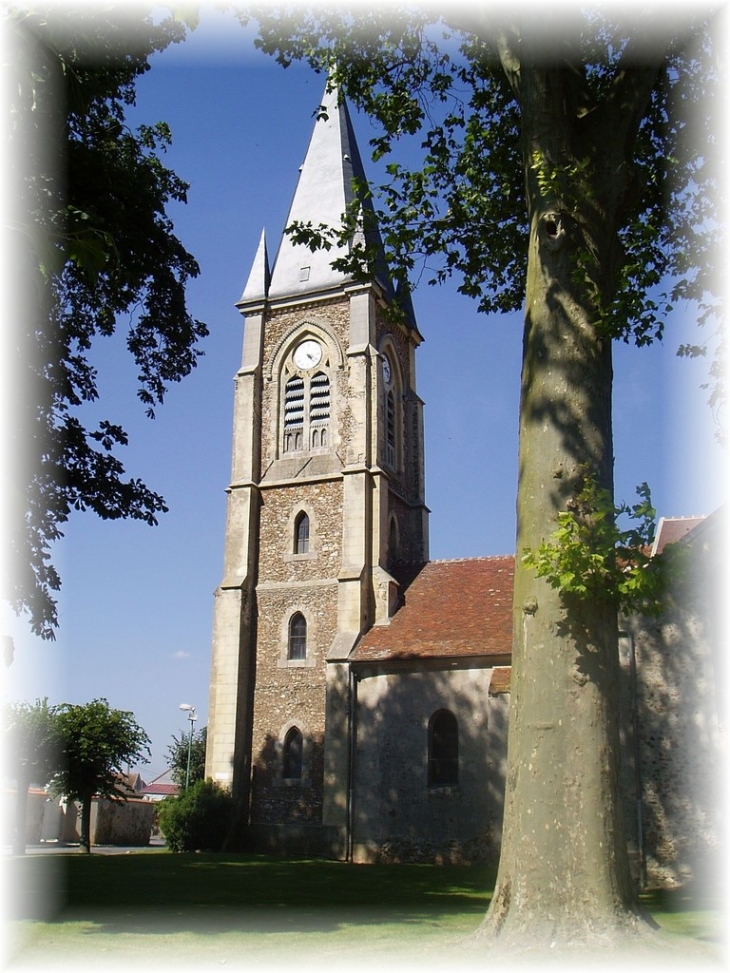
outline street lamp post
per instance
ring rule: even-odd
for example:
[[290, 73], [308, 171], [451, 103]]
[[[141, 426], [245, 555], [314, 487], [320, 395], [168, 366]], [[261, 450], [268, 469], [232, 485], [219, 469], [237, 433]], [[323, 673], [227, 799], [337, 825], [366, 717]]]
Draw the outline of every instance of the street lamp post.
[[184, 703], [178, 707], [182, 710], [187, 712], [190, 723], [190, 734], [188, 744], [187, 767], [186, 774], [185, 787], [186, 791], [189, 785], [191, 765], [191, 757], [194, 728], [194, 723], [197, 719], [195, 706]]

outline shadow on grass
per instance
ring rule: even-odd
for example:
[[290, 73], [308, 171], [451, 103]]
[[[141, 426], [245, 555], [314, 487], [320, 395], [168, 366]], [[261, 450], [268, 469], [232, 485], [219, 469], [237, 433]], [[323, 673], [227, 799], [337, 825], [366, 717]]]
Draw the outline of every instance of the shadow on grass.
[[10, 862], [10, 918], [55, 924], [85, 923], [84, 938], [95, 933], [170, 934], [194, 929], [197, 934], [219, 935], [226, 931], [261, 933], [324, 933], [347, 926], [395, 924], [443, 927], [461, 919], [477, 923], [487, 908], [494, 880], [494, 871], [478, 867], [411, 865], [360, 866], [320, 860], [280, 860], [250, 855], [162, 854], [28, 856]]
[[[319, 860], [283, 860], [250, 855], [172, 854], [163, 851], [114, 855], [38, 855], [9, 861], [8, 897], [15, 934], [13, 969], [96, 969], [99, 959], [128, 968], [148, 961], [150, 955], [161, 956], [176, 968], [280, 968], [286, 964], [321, 973], [346, 963], [349, 970], [391, 969], [393, 962], [450, 968], [479, 960], [462, 947], [479, 924], [489, 904], [495, 871], [482, 867], [414, 865], [355, 865]], [[698, 946], [716, 947], [722, 930], [717, 900], [684, 888], [675, 892], [645, 893], [642, 901], [669, 936], [669, 955], [683, 961], [681, 936], [689, 936], [693, 963]]]
[[654, 889], [641, 894], [640, 899], [642, 906], [654, 916], [665, 931], [678, 934], [703, 942], [718, 944], [724, 944], [727, 938], [723, 919], [726, 914], [727, 899], [724, 893], [716, 888], [700, 888], [692, 883], [675, 889]]

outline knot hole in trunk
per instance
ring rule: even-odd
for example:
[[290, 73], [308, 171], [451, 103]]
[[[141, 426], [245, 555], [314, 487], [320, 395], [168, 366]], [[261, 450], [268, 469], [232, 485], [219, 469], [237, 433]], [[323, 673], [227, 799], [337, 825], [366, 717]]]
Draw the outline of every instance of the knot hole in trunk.
[[542, 218], [541, 223], [544, 239], [546, 244], [550, 249], [555, 250], [561, 246], [565, 237], [565, 231], [560, 214], [554, 213], [547, 213]]

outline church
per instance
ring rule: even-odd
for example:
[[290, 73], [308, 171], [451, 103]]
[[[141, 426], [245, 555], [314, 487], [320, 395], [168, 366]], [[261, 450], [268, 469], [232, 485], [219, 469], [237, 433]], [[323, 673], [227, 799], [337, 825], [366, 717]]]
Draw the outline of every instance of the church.
[[[430, 561], [425, 497], [423, 404], [417, 393], [416, 364], [421, 338], [408, 294], [398, 292], [389, 276], [369, 199], [363, 199], [359, 236], [380, 255], [372, 278], [364, 282], [331, 266], [347, 250], [311, 250], [284, 233], [272, 268], [263, 234], [238, 306], [244, 322], [242, 361], [235, 377], [232, 472], [228, 493], [223, 578], [215, 594], [206, 775], [229, 789], [248, 812], [247, 846], [255, 850], [322, 856], [351, 861], [496, 861], [499, 851], [506, 758], [511, 663], [513, 556]], [[663, 621], [626, 620], [620, 650], [625, 676], [622, 703], [626, 817], [635, 869], [678, 881], [715, 849], [719, 827], [706, 785], [716, 767], [720, 732], [714, 672], [717, 639], [703, 629], [701, 610], [694, 605]], [[324, 94], [286, 223], [337, 226], [365, 175], [346, 104], [335, 89]], [[703, 750], [684, 751], [676, 741], [678, 725], [693, 721], [676, 701], [681, 696], [680, 677], [692, 683], [693, 706], [708, 706]], [[711, 523], [697, 520], [665, 523], [707, 564], [709, 550], [719, 557]], [[682, 651], [678, 665], [665, 666], [666, 651]], [[679, 779], [694, 795], [673, 793]]]

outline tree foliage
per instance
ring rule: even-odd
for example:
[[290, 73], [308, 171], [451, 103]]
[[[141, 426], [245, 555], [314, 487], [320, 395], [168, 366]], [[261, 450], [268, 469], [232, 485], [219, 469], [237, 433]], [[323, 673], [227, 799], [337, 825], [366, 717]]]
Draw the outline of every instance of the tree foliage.
[[[597, 7], [575, 15], [521, 19], [474, 5], [473, 11], [382, 5], [356, 10], [269, 6], [252, 9], [261, 29], [257, 45], [285, 66], [300, 58], [328, 74], [380, 129], [371, 142], [374, 159], [386, 161], [387, 180], [377, 187], [377, 218], [396, 276], [425, 276], [430, 285], [455, 275], [460, 291], [475, 298], [483, 312], [520, 310], [524, 303], [531, 192], [548, 199], [560, 226], [580, 240], [574, 274], [605, 334], [642, 345], [662, 336], [666, 314], [678, 302], [691, 302], [701, 323], [719, 325], [720, 298], [715, 259], [725, 234], [717, 209], [723, 197], [722, 160], [719, 151], [721, 70], [707, 9], [700, 6], [692, 17], [640, 10], [618, 22]], [[516, 48], [569, 73], [564, 128], [555, 134], [562, 150], [560, 159], [527, 142], [524, 120], [526, 108]], [[293, 226], [288, 232], [321, 247], [333, 233], [348, 241], [359, 213], [357, 200], [341, 228]], [[353, 246], [348, 267], [364, 274], [369, 255], [362, 244]], [[610, 212], [614, 241], [607, 255], [596, 237]], [[419, 155], [416, 167], [397, 159], [400, 142]], [[635, 134], [631, 159], [624, 164], [621, 132]]]
[[129, 765], [149, 762], [150, 741], [144, 730], [138, 725], [131, 712], [111, 708], [107, 700], [102, 698], [86, 704], [63, 704], [56, 708], [56, 717], [62, 748], [62, 765], [53, 778], [53, 788], [56, 793], [82, 803], [82, 823], [81, 844], [86, 851], [90, 851], [90, 821], [91, 801], [94, 796], [123, 799], [127, 796], [122, 786], [122, 779]]
[[163, 498], [138, 479], [127, 475], [117, 451], [128, 443], [126, 431], [111, 417], [89, 425], [83, 407], [99, 398], [91, 345], [124, 327], [127, 347], [138, 370], [138, 397], [151, 417], [171, 384], [185, 377], [195, 365], [206, 326], [187, 312], [185, 286], [200, 270], [176, 236], [166, 207], [186, 201], [187, 184], [162, 164], [162, 156], [172, 136], [164, 122], [130, 128], [126, 115], [135, 102], [135, 83], [149, 68], [152, 55], [185, 38], [188, 23], [149, 4], [70, 7], [53, 4], [8, 9], [8, 48], [12, 51], [8, 169], [12, 220], [7, 249], [16, 302], [10, 346], [15, 387], [7, 397], [7, 424], [13, 438], [8, 465], [12, 471], [7, 597], [16, 611], [28, 613], [33, 632], [51, 639], [57, 624], [56, 594], [62, 582], [49, 554], [72, 510], [91, 510], [104, 519], [128, 517], [153, 525], [167, 508]]
[[190, 749], [190, 784], [204, 779], [207, 735], [207, 728], [204, 727], [197, 731], [193, 730], [192, 747], [190, 743], [190, 734], [181, 733], [180, 737], [173, 735], [173, 742], [167, 747], [167, 759], [173, 781], [181, 787], [185, 786], [187, 778], [189, 747]]
[[24, 854], [26, 845], [25, 831], [28, 791], [31, 785], [44, 786], [48, 784], [59, 769], [61, 758], [61, 744], [55, 710], [48, 705], [48, 699], [37, 699], [34, 704], [22, 703], [9, 703], [4, 706], [3, 719], [3, 753], [6, 777], [16, 782], [16, 808], [13, 845], [13, 854]]
[[[536, 550], [523, 552], [522, 562], [566, 597], [588, 602], [597, 598], [610, 598], [617, 612], [658, 616], [663, 611], [670, 577], [678, 571], [681, 548], [671, 544], [661, 553], [652, 556], [656, 517], [648, 485], [644, 483], [637, 488], [639, 503], [615, 505], [608, 491], [597, 486], [590, 477], [582, 483], [568, 510], [558, 514], [558, 528]], [[621, 517], [630, 520], [627, 526], [622, 526]]]
[[3, 723], [4, 736], [3, 753], [6, 764], [6, 776], [11, 779], [41, 786], [47, 785], [58, 769], [60, 754], [60, 744], [54, 708], [48, 706], [48, 699], [37, 699], [34, 704], [24, 703], [8, 703], [4, 706]]

